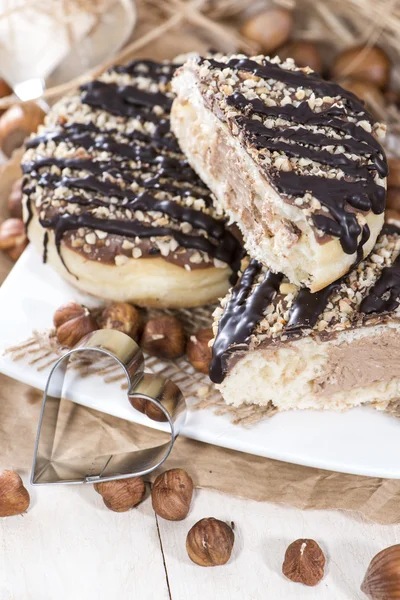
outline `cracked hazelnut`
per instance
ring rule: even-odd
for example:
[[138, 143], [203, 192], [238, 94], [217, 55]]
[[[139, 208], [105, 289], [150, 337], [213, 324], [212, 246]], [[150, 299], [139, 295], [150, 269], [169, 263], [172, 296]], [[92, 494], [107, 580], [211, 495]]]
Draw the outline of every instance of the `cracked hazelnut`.
[[199, 521], [192, 527], [188, 533], [186, 543], [186, 548], [190, 559], [197, 564], [205, 567], [222, 565], [228, 562], [231, 555], [234, 543], [234, 533], [231, 527], [224, 522], [213, 518], [204, 518]]
[[322, 72], [322, 61], [320, 53], [316, 44], [313, 42], [305, 40], [299, 40], [290, 42], [277, 52], [282, 59], [292, 58], [298, 67], [309, 67], [318, 73]]
[[308, 539], [298, 539], [288, 546], [286, 551], [282, 568], [283, 574], [292, 581], [302, 583], [308, 586], [316, 586], [324, 576], [325, 556], [319, 545], [314, 540]]
[[193, 493], [193, 482], [190, 476], [182, 469], [171, 469], [161, 474], [156, 478], [151, 491], [153, 508], [157, 515], [165, 519], [173, 521], [183, 520], [187, 515], [189, 511]]
[[25, 512], [28, 508], [30, 504], [30, 497], [29, 493], [23, 484], [21, 477], [15, 472], [11, 470], [5, 470], [0, 473], [0, 517], [5, 517], [17, 515]]
[[284, 8], [275, 7], [263, 11], [248, 19], [241, 28], [241, 33], [247, 38], [257, 43], [264, 54], [268, 54], [286, 42], [290, 36], [293, 26], [293, 17], [292, 12]]
[[59, 308], [55, 313], [53, 319], [54, 325], [56, 329], [56, 336], [60, 344], [66, 347], [71, 348], [75, 346], [84, 336], [96, 330], [97, 326], [95, 320], [91, 315], [89, 310], [85, 307], [73, 302]]
[[190, 336], [186, 347], [186, 351], [189, 361], [196, 370], [205, 374], [208, 374], [210, 364], [212, 356], [212, 350], [209, 346], [209, 342], [213, 337], [213, 332], [211, 328], [207, 328], [199, 331], [195, 334]]
[[388, 187], [400, 187], [400, 158], [389, 158], [388, 161], [389, 168], [389, 172], [387, 182]]
[[140, 344], [143, 350], [150, 355], [166, 359], [172, 359], [177, 358], [183, 355], [185, 351], [185, 332], [182, 324], [175, 316], [165, 315], [148, 320], [144, 328]]
[[117, 512], [126, 512], [139, 504], [143, 500], [146, 490], [145, 483], [141, 477], [132, 477], [129, 478], [105, 482], [101, 482], [94, 484], [94, 489], [102, 496], [104, 503], [108, 509]]
[[390, 59], [382, 49], [376, 46], [368, 48], [364, 46], [355, 46], [340, 53], [336, 58], [331, 69], [331, 74], [334, 79], [338, 78], [349, 77], [372, 84], [381, 89], [385, 87], [389, 80], [390, 70], [391, 66]]
[[22, 179], [17, 179], [12, 186], [10, 194], [8, 198], [8, 211], [10, 216], [14, 218], [22, 219]]
[[99, 324], [102, 329], [112, 329], [120, 331], [128, 335], [137, 342], [139, 338], [142, 328], [142, 318], [140, 313], [133, 305], [126, 303], [118, 302], [110, 305], [103, 311], [99, 319]]
[[0, 147], [6, 156], [10, 157], [13, 151], [21, 146], [27, 136], [36, 131], [39, 125], [44, 122], [45, 112], [35, 103], [32, 102], [21, 105], [15, 105], [10, 107], [0, 118]]
[[10, 218], [1, 223], [0, 228], [0, 249], [5, 251], [12, 260], [17, 260], [28, 244], [24, 224], [22, 220], [17, 218]]
[[400, 598], [400, 543], [387, 548], [377, 554], [370, 563], [363, 581], [361, 585], [361, 590], [372, 600], [388, 600]]

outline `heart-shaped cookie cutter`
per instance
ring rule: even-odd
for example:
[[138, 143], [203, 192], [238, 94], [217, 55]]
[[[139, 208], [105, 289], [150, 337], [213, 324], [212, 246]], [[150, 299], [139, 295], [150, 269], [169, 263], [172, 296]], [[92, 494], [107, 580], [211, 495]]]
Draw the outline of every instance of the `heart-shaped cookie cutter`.
[[[37, 434], [31, 478], [32, 485], [41, 485], [57, 483], [93, 483], [144, 475], [159, 467], [168, 457], [186, 416], [186, 406], [184, 398], [178, 387], [170, 380], [157, 374], [144, 373], [144, 357], [138, 345], [127, 335], [119, 331], [103, 329], [93, 332], [84, 337], [77, 346], [62, 356], [54, 365], [49, 375], [44, 393]], [[164, 440], [160, 445], [119, 454], [60, 459], [54, 456], [54, 452], [57, 424], [67, 370], [71, 357], [76, 357], [80, 353], [85, 361], [95, 364], [100, 357], [108, 356], [119, 365], [126, 376], [128, 384], [127, 400], [132, 404], [132, 410], [138, 410], [152, 421], [158, 421], [157, 429]], [[165, 442], [165, 431], [170, 434], [170, 440]]]

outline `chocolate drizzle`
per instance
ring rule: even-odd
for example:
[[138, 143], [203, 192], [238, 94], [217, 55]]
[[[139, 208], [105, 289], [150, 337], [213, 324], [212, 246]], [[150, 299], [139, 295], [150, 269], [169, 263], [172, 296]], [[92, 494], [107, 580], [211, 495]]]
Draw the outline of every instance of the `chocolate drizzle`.
[[[61, 259], [61, 243], [65, 233], [85, 227], [128, 238], [141, 238], [172, 237], [183, 248], [201, 251], [230, 265], [233, 271], [232, 284], [236, 281], [243, 252], [241, 246], [222, 221], [201, 210], [185, 204], [184, 199], [189, 196], [203, 200], [206, 207], [211, 207], [212, 200], [207, 189], [188, 163], [170, 129], [168, 115], [173, 97], [160, 92], [151, 92], [138, 89], [135, 85], [123, 86], [110, 82], [94, 81], [82, 87], [82, 102], [116, 115], [152, 123], [154, 127], [144, 130], [101, 129], [93, 123], [72, 123], [41, 134], [28, 141], [27, 148], [37, 148], [50, 142], [61, 143], [90, 152], [97, 151], [102, 153], [101, 159], [93, 158], [42, 156], [38, 153], [34, 160], [24, 162], [22, 166], [25, 177], [24, 193], [29, 194], [35, 191], [34, 186], [28, 187], [28, 175], [44, 188], [68, 188], [72, 194], [60, 197], [64, 205], [75, 204], [80, 210], [62, 212], [51, 210], [40, 215], [40, 222], [43, 227], [54, 230], [57, 250]], [[115, 72], [145, 77], [160, 82], [168, 83], [177, 65], [156, 63], [152, 61], [136, 61], [125, 67], [116, 67]], [[150, 223], [119, 217], [115, 212], [128, 210], [150, 214]], [[172, 220], [166, 227], [152, 224], [151, 213], [162, 213]], [[113, 214], [108, 218], [95, 214], [96, 207], [112, 208]], [[185, 222], [192, 226], [190, 233], [183, 233], [178, 225]], [[52, 171], [53, 166], [62, 171], [68, 169], [67, 174]], [[47, 236], [45, 236], [44, 261], [47, 255]], [[162, 107], [162, 113], [153, 110], [155, 106]], [[158, 192], [164, 192], [161, 197], [154, 196]], [[107, 153], [110, 157], [103, 159], [103, 153]], [[150, 251], [160, 251], [151, 247]]]
[[146, 92], [134, 86], [119, 85], [96, 80], [81, 86], [82, 93], [82, 102], [116, 115], [126, 117], [137, 117], [139, 113], [143, 117], [154, 119], [152, 114], [154, 106], [161, 106], [164, 110], [169, 111], [172, 104], [173, 99], [160, 92]]
[[[221, 383], [225, 377], [227, 357], [230, 353], [239, 352], [248, 350], [248, 342], [257, 325], [262, 319], [265, 311], [274, 299], [274, 295], [264, 294], [262, 290], [264, 285], [269, 289], [272, 273], [267, 271], [263, 280], [251, 291], [256, 280], [262, 269], [261, 264], [252, 260], [233, 290], [231, 298], [228, 302], [219, 323], [218, 332], [214, 343], [212, 360], [210, 370], [210, 378], [216, 383]], [[345, 275], [325, 288], [313, 294], [308, 288], [301, 288], [289, 313], [289, 319], [283, 331], [289, 338], [293, 335], [300, 335], [305, 330], [313, 329], [321, 315], [325, 310], [331, 296], [340, 286], [349, 275]], [[400, 304], [400, 254], [391, 266], [383, 269], [378, 279], [361, 303], [360, 308], [360, 313], [367, 315], [393, 312]], [[359, 259], [353, 268], [357, 267], [362, 258], [362, 246], [369, 237], [369, 230], [365, 225], [358, 253]], [[400, 235], [400, 229], [396, 226], [392, 225], [383, 227], [382, 234], [393, 235]], [[283, 275], [275, 275], [278, 287]], [[244, 320], [238, 322], [238, 318]]]
[[366, 314], [388, 312], [394, 311], [400, 305], [400, 254], [392, 265], [383, 269], [380, 277], [376, 283], [369, 292], [368, 296], [362, 300], [360, 311]]
[[363, 103], [357, 96], [338, 85], [333, 82], [323, 80], [316, 72], [307, 73], [302, 70], [295, 71], [284, 69], [280, 66], [264, 59], [262, 64], [247, 58], [236, 58], [230, 59], [227, 63], [223, 63], [211, 58], [200, 60], [202, 61], [207, 60], [212, 67], [223, 70], [229, 68], [238, 71], [247, 71], [262, 79], [271, 79], [282, 82], [290, 87], [302, 87], [311, 89], [318, 95], [322, 97], [333, 97], [340, 96], [346, 103], [353, 112], [361, 114], [372, 120]]
[[[230, 59], [226, 64], [212, 59], [207, 59], [213, 68], [250, 72], [263, 79], [279, 81], [293, 88], [311, 89], [320, 97], [328, 96], [334, 98], [338, 97], [344, 104], [344, 108], [334, 105], [324, 107], [317, 113], [312, 110], [306, 100], [297, 105], [291, 104], [280, 106], [267, 106], [260, 98], [248, 99], [238, 91], [226, 97], [227, 104], [239, 110], [242, 114], [230, 118], [244, 139], [259, 151], [265, 150], [282, 152], [289, 157], [304, 158], [328, 167], [342, 170], [345, 176], [342, 180], [270, 169], [268, 174], [272, 184], [282, 195], [294, 198], [310, 193], [328, 210], [329, 214], [313, 214], [312, 219], [315, 226], [325, 234], [339, 238], [344, 252], [351, 255], [357, 251], [361, 230], [355, 212], [382, 214], [385, 208], [385, 188], [375, 183], [375, 176], [387, 177], [388, 171], [387, 161], [382, 147], [373, 135], [350, 119], [373, 121], [363, 104], [356, 96], [332, 82], [325, 81], [315, 73], [308, 74], [301, 70], [293, 71], [285, 69], [264, 59], [261, 65], [250, 59]], [[260, 116], [283, 119], [300, 127], [281, 126], [269, 128], [253, 116]], [[341, 153], [334, 154], [323, 148], [343, 146], [347, 152], [362, 157], [367, 157], [368, 163], [364, 164]], [[330, 128], [342, 134], [339, 140], [322, 133], [311, 131], [310, 126]]]
[[210, 379], [216, 383], [221, 383], [224, 377], [230, 345], [235, 344], [234, 351], [239, 351], [242, 343], [246, 349], [246, 344], [255, 327], [261, 318], [266, 307], [271, 303], [277, 292], [283, 276], [269, 271], [258, 287], [251, 293], [253, 282], [262, 269], [261, 264], [255, 260], [251, 260], [240, 281], [232, 290], [232, 295], [226, 306], [219, 324], [218, 333], [213, 346], [213, 356], [210, 368]]

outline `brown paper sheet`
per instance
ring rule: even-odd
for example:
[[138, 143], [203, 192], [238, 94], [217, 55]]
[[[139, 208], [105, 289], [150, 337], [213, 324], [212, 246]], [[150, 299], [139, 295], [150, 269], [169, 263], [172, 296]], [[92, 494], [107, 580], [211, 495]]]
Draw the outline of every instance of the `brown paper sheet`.
[[[287, 504], [302, 509], [339, 509], [359, 512], [365, 517], [378, 523], [387, 524], [400, 522], [400, 481], [357, 476], [337, 473], [290, 464], [230, 450], [184, 438], [178, 438], [169, 459], [162, 468], [181, 467], [190, 473], [197, 487], [212, 489], [253, 500]], [[23, 473], [30, 472], [37, 424], [42, 396], [41, 392], [4, 376], [0, 376], [0, 464]], [[95, 453], [120, 452], [151, 443], [152, 431], [105, 414], [76, 405], [68, 432], [68, 448], [75, 449], [74, 456], [90, 447]]]
[[[182, 467], [192, 475], [196, 486], [215, 490], [254, 500], [288, 504], [303, 509], [338, 509], [356, 511], [365, 517], [378, 523], [387, 524], [400, 522], [400, 481], [349, 475], [294, 465], [222, 448], [183, 438], [178, 438], [171, 455], [163, 468]], [[22, 473], [30, 471], [42, 393], [0, 374], [0, 466], [11, 466]], [[71, 420], [72, 425], [68, 430], [68, 443], [71, 449], [82, 452], [87, 448], [95, 448], [96, 453], [126, 451], [135, 443], [140, 447], [151, 442], [152, 431], [133, 424], [80, 406], [75, 406]], [[210, 41], [200, 39], [198, 31], [180, 29], [178, 34], [173, 32], [141, 51], [139, 55], [157, 58], [174, 56], [180, 52], [196, 49], [203, 50], [211, 45]], [[0, 173], [0, 216], [5, 217], [7, 213], [5, 202], [12, 184], [19, 174], [18, 165], [16, 160]], [[0, 282], [12, 267], [11, 261], [0, 252]]]

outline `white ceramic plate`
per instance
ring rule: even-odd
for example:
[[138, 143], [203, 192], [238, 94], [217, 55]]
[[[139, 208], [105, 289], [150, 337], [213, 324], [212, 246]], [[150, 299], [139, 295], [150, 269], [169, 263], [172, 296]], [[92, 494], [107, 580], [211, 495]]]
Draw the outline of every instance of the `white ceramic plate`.
[[[308, 411], [296, 411], [278, 414], [247, 429], [232, 424], [227, 416], [217, 416], [207, 410], [189, 412], [181, 435], [205, 442], [279, 460], [337, 471], [389, 478], [400, 478], [400, 422], [395, 418], [368, 408], [360, 408], [343, 413]], [[50, 327], [55, 309], [67, 301], [76, 300], [92, 306], [94, 301], [81, 294], [64, 281], [49, 267], [42, 264], [41, 260], [32, 247], [28, 247], [0, 289], [0, 351], [30, 338], [33, 329], [41, 330]], [[95, 390], [92, 386], [82, 386], [73, 397], [76, 402], [122, 418], [138, 422], [141, 416], [132, 409], [119, 385], [102, 385], [100, 380]], [[39, 371], [23, 362], [14, 362], [7, 356], [0, 356], [0, 372], [40, 389], [44, 389], [49, 370]]]

